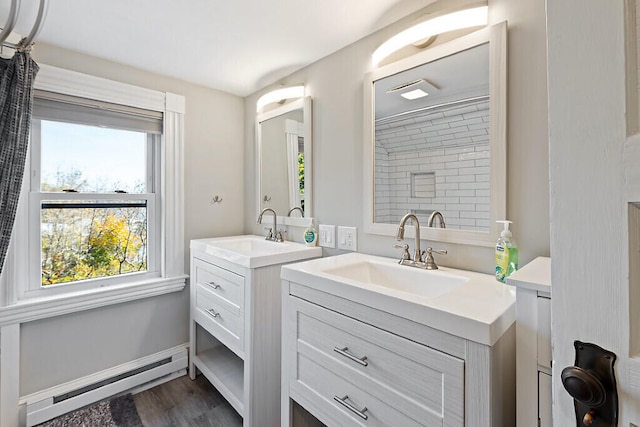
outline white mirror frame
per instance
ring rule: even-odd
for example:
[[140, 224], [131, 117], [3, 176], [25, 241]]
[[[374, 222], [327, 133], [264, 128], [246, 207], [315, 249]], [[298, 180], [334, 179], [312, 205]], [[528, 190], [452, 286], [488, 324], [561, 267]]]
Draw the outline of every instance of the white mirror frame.
[[[506, 166], [507, 66], [506, 58], [507, 50], [507, 23], [503, 22], [440, 45], [435, 46], [412, 56], [378, 68], [365, 76], [364, 99], [364, 158], [365, 162], [364, 173], [364, 232], [371, 234], [396, 236], [398, 224], [374, 223], [375, 119], [374, 96], [374, 82], [386, 77], [488, 42], [490, 55], [490, 85], [489, 89], [490, 101], [490, 185], [489, 232], [428, 227], [424, 224], [420, 226], [421, 239], [433, 241], [489, 247], [494, 246], [501, 229], [495, 221], [505, 219], [507, 182]], [[415, 236], [414, 227], [407, 227], [407, 237]]]
[[[262, 148], [262, 140], [261, 123], [268, 120], [298, 109], [303, 109], [304, 131], [304, 156], [305, 168], [304, 172], [305, 200], [304, 218], [298, 217], [288, 217], [286, 212], [277, 212], [278, 216], [278, 224], [304, 227], [308, 226], [313, 219], [312, 164], [312, 125], [311, 121], [312, 113], [312, 104], [310, 96], [306, 96], [266, 112], [257, 114], [255, 131], [256, 135], [256, 204], [257, 208], [256, 217], [260, 214], [262, 174], [261, 170]], [[271, 215], [267, 215], [265, 219], [271, 218]]]

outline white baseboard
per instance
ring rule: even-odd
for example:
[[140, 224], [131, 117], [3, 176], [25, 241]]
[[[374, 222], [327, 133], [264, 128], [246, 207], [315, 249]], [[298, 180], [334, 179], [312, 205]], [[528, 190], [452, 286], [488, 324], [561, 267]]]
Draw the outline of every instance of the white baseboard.
[[[185, 374], [188, 363], [188, 343], [133, 361], [48, 389], [20, 398], [20, 405], [26, 406], [26, 426], [30, 427], [54, 418], [66, 413], [110, 397], [127, 392], [136, 393]], [[167, 362], [153, 367], [152, 365], [161, 361]]]

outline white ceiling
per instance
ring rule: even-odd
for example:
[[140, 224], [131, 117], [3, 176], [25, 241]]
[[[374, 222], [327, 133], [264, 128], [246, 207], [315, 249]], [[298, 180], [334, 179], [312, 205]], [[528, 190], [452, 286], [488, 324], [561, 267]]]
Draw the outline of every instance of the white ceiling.
[[[50, 0], [47, 18], [38, 39], [46, 43], [225, 91], [241, 96], [246, 96], [311, 63], [340, 49], [433, 2], [434, 0], [120, 0]], [[38, 0], [24, 0], [15, 32], [27, 35], [36, 16]], [[7, 19], [10, 0], [0, 0], [0, 26]]]

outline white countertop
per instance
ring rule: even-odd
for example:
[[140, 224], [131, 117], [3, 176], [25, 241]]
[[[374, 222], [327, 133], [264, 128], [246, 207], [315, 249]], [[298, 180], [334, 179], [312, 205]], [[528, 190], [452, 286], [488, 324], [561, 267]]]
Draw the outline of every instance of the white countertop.
[[307, 259], [322, 256], [322, 248], [289, 241], [281, 242], [266, 241], [263, 236], [251, 235], [236, 236], [200, 239], [191, 240], [190, 247], [192, 251], [198, 251], [211, 256], [216, 257], [247, 268], [255, 268]]
[[[462, 270], [440, 267], [436, 274], [441, 274], [465, 278], [464, 283], [455, 285], [443, 293], [435, 293], [429, 296], [423, 296], [341, 276], [337, 276], [328, 272], [343, 270], [362, 262], [383, 263], [388, 270], [397, 268], [404, 269], [419, 270], [414, 267], [397, 265], [397, 260], [358, 253], [321, 258], [283, 266], [281, 272], [282, 279], [297, 283], [393, 314], [472, 341], [492, 346], [515, 321], [515, 288], [496, 281], [494, 276]], [[422, 270], [426, 282], [439, 280], [431, 272]], [[430, 283], [431, 289], [438, 284]]]
[[543, 292], [551, 294], [551, 259], [548, 257], [539, 257], [515, 272], [507, 278], [507, 283], [518, 288], [526, 289], [538, 292]]

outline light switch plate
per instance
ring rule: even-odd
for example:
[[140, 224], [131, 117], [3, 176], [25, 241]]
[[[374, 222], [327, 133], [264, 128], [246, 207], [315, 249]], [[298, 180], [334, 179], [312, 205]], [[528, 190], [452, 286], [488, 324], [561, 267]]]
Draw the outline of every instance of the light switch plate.
[[335, 233], [335, 225], [319, 225], [319, 244], [321, 247], [336, 248]]
[[338, 249], [348, 250], [353, 251], [357, 251], [357, 227], [352, 227], [338, 226]]

